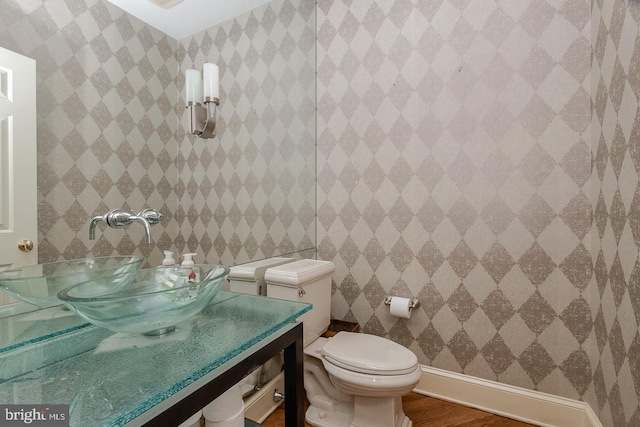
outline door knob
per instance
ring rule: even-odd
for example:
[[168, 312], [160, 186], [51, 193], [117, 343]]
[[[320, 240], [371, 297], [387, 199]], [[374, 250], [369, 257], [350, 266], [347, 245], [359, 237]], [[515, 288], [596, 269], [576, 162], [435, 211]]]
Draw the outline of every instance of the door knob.
[[34, 244], [31, 240], [25, 239], [18, 242], [18, 247], [21, 251], [25, 252], [29, 252], [33, 250], [34, 246]]

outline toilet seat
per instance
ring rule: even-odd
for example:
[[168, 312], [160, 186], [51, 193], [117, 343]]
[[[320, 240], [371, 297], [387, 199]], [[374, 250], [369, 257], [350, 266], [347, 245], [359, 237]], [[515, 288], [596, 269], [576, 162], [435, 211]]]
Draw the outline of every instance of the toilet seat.
[[422, 375], [422, 371], [419, 365], [415, 367], [412, 371], [406, 374], [394, 375], [385, 375], [361, 373], [351, 370], [342, 368], [324, 359], [323, 366], [330, 377], [331, 381], [338, 390], [344, 393], [357, 396], [378, 397], [402, 396], [410, 392], [416, 385], [419, 381]]
[[383, 376], [393, 376], [410, 374], [414, 372], [418, 366], [418, 360], [414, 353], [399, 344], [381, 337], [365, 334], [346, 332], [340, 332], [323, 345], [320, 351], [325, 360], [333, 365], [349, 371], [365, 374]]

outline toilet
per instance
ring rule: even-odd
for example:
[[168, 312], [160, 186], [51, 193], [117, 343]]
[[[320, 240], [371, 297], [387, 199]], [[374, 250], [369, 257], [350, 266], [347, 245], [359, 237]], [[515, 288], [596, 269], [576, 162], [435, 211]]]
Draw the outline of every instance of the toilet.
[[335, 267], [331, 262], [315, 260], [302, 260], [267, 269], [265, 276], [268, 297], [311, 303], [314, 307], [298, 319], [304, 322], [304, 388], [310, 404], [305, 416], [307, 422], [313, 426], [326, 427], [411, 427], [413, 422], [403, 413], [401, 397], [414, 389], [422, 374], [416, 355], [405, 347], [384, 338], [368, 334], [341, 332], [331, 338], [321, 337], [330, 324], [331, 280]]

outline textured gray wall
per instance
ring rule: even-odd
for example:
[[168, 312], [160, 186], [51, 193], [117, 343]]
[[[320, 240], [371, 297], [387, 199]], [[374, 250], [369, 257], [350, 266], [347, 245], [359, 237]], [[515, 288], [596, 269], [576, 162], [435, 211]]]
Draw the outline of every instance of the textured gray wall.
[[[590, 5], [585, 1], [496, 2], [488, 0], [466, 1], [399, 1], [387, 2], [319, 0], [318, 5], [318, 255], [337, 264], [332, 308], [334, 317], [356, 321], [368, 332], [389, 337], [413, 350], [424, 364], [573, 398], [593, 395], [589, 342], [593, 321], [590, 300], [591, 259], [590, 254]], [[422, 304], [409, 321], [392, 318], [383, 302], [385, 294], [419, 297]]]
[[[175, 111], [177, 63], [175, 56], [177, 42], [105, 1], [95, 0], [38, 1], [0, 0], [0, 45], [37, 60], [37, 125], [39, 262], [78, 258], [88, 255], [136, 254], [145, 256], [152, 265], [161, 262], [162, 249], [171, 245], [176, 236], [177, 225], [173, 218], [177, 203], [175, 193], [177, 144], [174, 136], [178, 119]], [[142, 226], [134, 225], [125, 230], [98, 229], [95, 242], [88, 239], [89, 219], [112, 208], [125, 208], [136, 212], [146, 206], [158, 209], [166, 216], [164, 222], [152, 228], [154, 244], [143, 244]]]
[[[30, 2], [0, 0], [0, 45], [36, 59], [38, 76], [38, 138], [39, 262], [82, 257], [87, 255], [140, 254], [153, 266], [161, 262], [163, 249], [197, 252], [200, 262], [235, 264], [282, 254], [314, 255], [315, 246], [315, 3], [311, 0], [277, 1], [178, 42], [104, 1], [53, 0]], [[221, 65], [221, 107], [218, 113], [218, 138], [207, 141], [187, 135], [182, 93], [185, 68], [202, 66], [206, 60]], [[114, 207], [136, 211], [146, 206], [160, 209], [166, 220], [152, 228], [153, 245], [144, 245], [141, 226], [113, 231], [100, 226], [94, 242], [88, 240], [89, 219]]]
[[637, 1], [595, 0], [592, 6], [592, 46], [593, 52], [592, 77], [592, 149], [594, 158], [592, 198], [594, 217], [592, 257], [594, 261], [594, 302], [595, 338], [593, 342], [595, 365], [594, 380], [597, 398], [590, 404], [600, 410], [600, 418], [605, 426], [640, 426], [640, 333], [640, 265], [638, 257], [640, 242], [640, 115], [638, 111], [640, 96], [640, 5]]
[[183, 104], [184, 69], [192, 68], [201, 69], [204, 62], [217, 62], [221, 71], [220, 100], [217, 136], [214, 140], [204, 141], [186, 133], [187, 115], [182, 113], [182, 125], [178, 127], [177, 139], [179, 143], [177, 196], [179, 200], [176, 218], [180, 224], [176, 244], [180, 250], [200, 253], [208, 261], [232, 265], [273, 256], [301, 252], [303, 257], [315, 256], [316, 92], [315, 76], [316, 64], [315, 35], [316, 13], [315, 0], [275, 0], [264, 6], [180, 41], [178, 48], [180, 104]]

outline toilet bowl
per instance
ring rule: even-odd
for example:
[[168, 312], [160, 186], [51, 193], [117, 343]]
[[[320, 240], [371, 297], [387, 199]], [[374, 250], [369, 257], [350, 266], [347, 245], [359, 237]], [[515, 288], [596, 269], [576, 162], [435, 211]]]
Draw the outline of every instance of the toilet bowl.
[[347, 332], [341, 332], [331, 338], [321, 337], [329, 325], [330, 317], [331, 277], [335, 269], [332, 263], [324, 261], [303, 260], [268, 269], [265, 274], [267, 285], [267, 296], [312, 303], [314, 308], [298, 319], [304, 321], [304, 387], [310, 405], [305, 415], [306, 421], [313, 426], [324, 427], [411, 427], [413, 422], [403, 413], [401, 396], [409, 393], [417, 384], [421, 376], [421, 370], [415, 354], [399, 344], [378, 336]]
[[[307, 397], [311, 405], [306, 414], [307, 422], [315, 426], [326, 427], [409, 427], [413, 424], [403, 412], [401, 397], [412, 391], [421, 377], [421, 369], [414, 354], [409, 350], [389, 340], [372, 335], [341, 332], [329, 339], [320, 337], [304, 350], [305, 354], [304, 379]], [[318, 361], [324, 370], [318, 369]], [[329, 381], [323, 380], [325, 376]]]
[[409, 393], [415, 387], [421, 376], [421, 370], [415, 354], [399, 344], [377, 336], [347, 332], [341, 332], [326, 342], [320, 350], [321, 359], [326, 370], [337, 389], [346, 393], [363, 396], [401, 396]]

